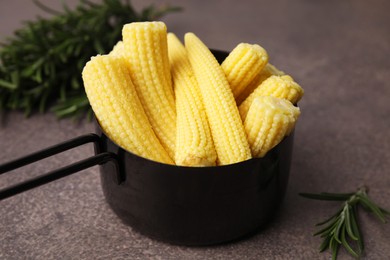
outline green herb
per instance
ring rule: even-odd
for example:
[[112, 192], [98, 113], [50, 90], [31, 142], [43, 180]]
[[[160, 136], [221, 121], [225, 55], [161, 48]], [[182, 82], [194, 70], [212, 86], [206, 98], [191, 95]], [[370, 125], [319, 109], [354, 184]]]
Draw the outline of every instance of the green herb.
[[52, 17], [47, 19], [38, 17], [36, 21], [26, 22], [23, 28], [17, 30], [13, 36], [0, 45], [0, 111], [5, 112], [11, 110], [24, 110], [25, 114], [29, 115], [35, 111], [44, 112], [51, 106], [58, 117], [80, 117], [86, 114], [92, 115], [91, 109], [82, 84], [81, 72], [86, 62], [94, 55], [108, 53], [121, 37], [121, 31], [124, 24], [137, 21], [156, 20], [167, 13], [180, 10], [179, 8], [168, 6], [157, 8], [152, 5], [144, 9], [139, 14], [134, 10], [129, 1], [113, 0], [103, 0], [101, 4], [93, 3], [86, 0], [81, 0], [77, 7], [72, 11], [64, 4], [64, 11], [60, 12], [51, 9], [38, 1], [34, 1], [36, 5], [46, 12], [51, 13]]
[[326, 220], [316, 225], [319, 226], [326, 226], [313, 235], [320, 235], [323, 241], [320, 247], [320, 252], [330, 249], [332, 253], [332, 259], [337, 259], [339, 247], [342, 246], [354, 257], [359, 258], [363, 254], [364, 246], [363, 239], [358, 220], [358, 210], [359, 206], [369, 212], [373, 213], [378, 219], [384, 223], [386, 223], [386, 215], [390, 215], [390, 212], [376, 205], [368, 196], [366, 187], [362, 187], [353, 193], [322, 193], [318, 194], [300, 193], [301, 196], [311, 199], [334, 201], [344, 201], [343, 205], [336, 213]]

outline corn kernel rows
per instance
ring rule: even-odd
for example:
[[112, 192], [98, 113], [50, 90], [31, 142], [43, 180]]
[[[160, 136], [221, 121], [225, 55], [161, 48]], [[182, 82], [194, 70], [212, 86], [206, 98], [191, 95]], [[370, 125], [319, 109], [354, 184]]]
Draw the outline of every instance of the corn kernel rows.
[[105, 55], [93, 57], [85, 66], [82, 73], [86, 93], [96, 116], [102, 128], [104, 129], [108, 136], [122, 147], [137, 154], [150, 159], [170, 164], [173, 164], [173, 160], [169, 156], [166, 151], [161, 145], [149, 123], [130, 77], [129, 72], [123, 60], [114, 56]]
[[171, 65], [171, 71], [176, 100], [177, 122], [176, 148], [175, 159], [176, 164], [187, 166], [212, 166], [216, 165], [217, 156], [211, 134], [198, 83], [195, 77], [184, 46], [180, 41], [173, 33], [168, 33], [168, 52]]
[[172, 85], [167, 47], [167, 30], [165, 24], [161, 22], [150, 22], [146, 23], [140, 22], [127, 24], [123, 27], [122, 34], [123, 34], [124, 56], [130, 70], [130, 75], [146, 113], [155, 132], [164, 147], [167, 151], [171, 158], [174, 158], [175, 150], [176, 128], [176, 112], [174, 95]]
[[218, 62], [210, 51], [198, 37], [192, 33], [185, 34], [185, 44], [188, 54], [189, 59], [200, 87], [210, 127], [218, 157], [218, 164], [222, 165], [235, 163], [246, 160], [251, 158], [251, 154], [249, 146], [232, 91], [224, 73]]
[[256, 44], [240, 43], [232, 51], [229, 55], [223, 62], [221, 66], [224, 72], [229, 83], [234, 96], [236, 98], [241, 95], [241, 94], [249, 83], [260, 73], [268, 61], [268, 55], [266, 51], [260, 46]]
[[237, 46], [220, 65], [206, 46], [194, 33], [185, 34], [185, 47], [173, 33], [167, 34], [166, 25], [161, 22], [140, 22], [125, 25], [123, 29], [123, 40], [116, 44], [110, 54], [92, 58], [83, 71], [83, 78], [87, 94], [98, 121], [111, 139], [124, 148], [141, 156], [164, 163], [191, 166], [203, 166], [224, 165], [243, 161], [255, 157], [262, 157], [291, 132], [300, 113], [299, 108], [294, 106], [304, 94], [303, 90], [292, 78], [268, 63], [268, 54], [261, 46], [241, 43]]

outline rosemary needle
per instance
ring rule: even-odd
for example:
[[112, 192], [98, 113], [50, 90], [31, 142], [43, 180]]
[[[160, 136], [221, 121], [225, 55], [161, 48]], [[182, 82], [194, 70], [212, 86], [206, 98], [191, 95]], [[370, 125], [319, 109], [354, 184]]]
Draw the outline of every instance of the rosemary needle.
[[108, 53], [121, 37], [121, 30], [124, 24], [136, 21], [155, 20], [170, 12], [179, 10], [179, 8], [168, 6], [157, 8], [152, 5], [138, 12], [134, 10], [129, 1], [113, 0], [102, 0], [100, 4], [84, 0], [80, 0], [79, 5], [72, 10], [65, 5], [63, 11], [54, 10], [35, 0], [36, 5], [52, 17], [44, 18], [39, 17], [34, 21], [27, 21], [22, 28], [15, 31], [14, 35], [0, 44], [0, 112], [5, 112], [11, 110], [23, 110], [27, 116], [37, 111], [46, 112], [50, 106], [58, 117], [81, 117], [87, 114], [91, 114], [91, 109], [82, 84], [81, 74], [82, 68], [92, 55]]
[[380, 207], [368, 197], [367, 191], [367, 187], [362, 187], [353, 193], [322, 193], [318, 194], [300, 193], [301, 196], [311, 199], [334, 201], [342, 201], [343, 203], [342, 207], [328, 219], [322, 222], [317, 224], [317, 226], [325, 226], [313, 235], [319, 235], [323, 240], [320, 246], [320, 252], [330, 249], [332, 253], [332, 259], [337, 259], [338, 250], [342, 245], [354, 258], [359, 258], [363, 254], [364, 248], [363, 239], [357, 217], [357, 211], [360, 206], [367, 211], [373, 213], [381, 222], [386, 223], [386, 215], [390, 215], [390, 212]]

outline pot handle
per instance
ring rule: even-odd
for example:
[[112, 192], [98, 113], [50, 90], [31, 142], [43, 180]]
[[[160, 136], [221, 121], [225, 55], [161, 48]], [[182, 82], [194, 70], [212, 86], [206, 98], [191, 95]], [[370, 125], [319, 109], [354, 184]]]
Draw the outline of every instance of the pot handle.
[[[116, 170], [116, 180], [119, 185], [123, 181], [123, 177], [121, 176], [120, 165], [116, 154], [109, 152], [103, 152], [93, 156], [55, 170], [40, 176], [0, 190], [0, 201], [7, 198], [31, 189], [67, 176], [90, 167], [110, 162], [114, 163]], [[92, 133], [81, 136], [30, 154], [9, 162], [0, 165], [0, 175], [10, 171], [32, 163], [65, 151], [82, 145], [88, 143], [94, 143], [97, 151], [101, 151], [100, 146], [101, 140], [98, 135]]]

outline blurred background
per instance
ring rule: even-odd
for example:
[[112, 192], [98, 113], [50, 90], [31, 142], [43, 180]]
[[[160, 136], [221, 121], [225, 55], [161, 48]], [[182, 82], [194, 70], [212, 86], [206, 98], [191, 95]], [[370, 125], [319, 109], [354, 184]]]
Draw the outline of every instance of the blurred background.
[[[190, 248], [167, 245], [142, 236], [120, 222], [105, 204], [96, 167], [1, 202], [0, 213], [0, 259], [73, 259], [125, 259], [236, 259], [244, 257], [248, 259], [329, 259], [329, 252], [318, 254], [320, 239], [311, 235], [315, 230], [314, 225], [336, 211], [339, 203], [310, 201], [297, 196], [298, 192], [351, 192], [363, 184], [370, 188], [370, 195], [382, 206], [390, 209], [390, 59], [390, 15], [390, 2], [383, 0], [295, 0], [257, 1], [211, 0], [187, 1], [130, 1], [137, 11], [151, 4], [160, 5], [168, 4], [184, 8], [181, 12], [170, 14], [162, 18], [169, 30], [181, 37], [187, 32], [195, 32], [210, 48], [231, 51], [239, 42], [258, 43], [268, 51], [270, 62], [294, 78], [305, 90], [305, 95], [299, 105], [302, 113], [296, 126], [294, 152], [288, 189], [284, 203], [275, 221], [265, 230], [243, 241], [214, 247]], [[0, 128], [0, 163], [94, 130], [93, 124], [86, 120], [76, 123], [68, 119], [60, 120], [50, 113], [25, 118], [22, 112], [11, 112], [5, 118]], [[33, 19], [38, 15], [47, 16], [29, 0], [0, 0], [0, 42], [9, 36], [27, 20]], [[359, 215], [363, 224], [367, 259], [386, 259], [390, 254], [390, 225], [382, 225], [370, 215], [364, 213]], [[81, 159], [93, 153], [89, 146], [78, 149], [0, 177], [0, 188], [10, 184]], [[61, 10], [61, 1], [40, 1], [57, 10]], [[339, 259], [352, 259], [345, 251], [341, 250]], [[76, 0], [63, 1], [71, 8], [78, 4]]]

